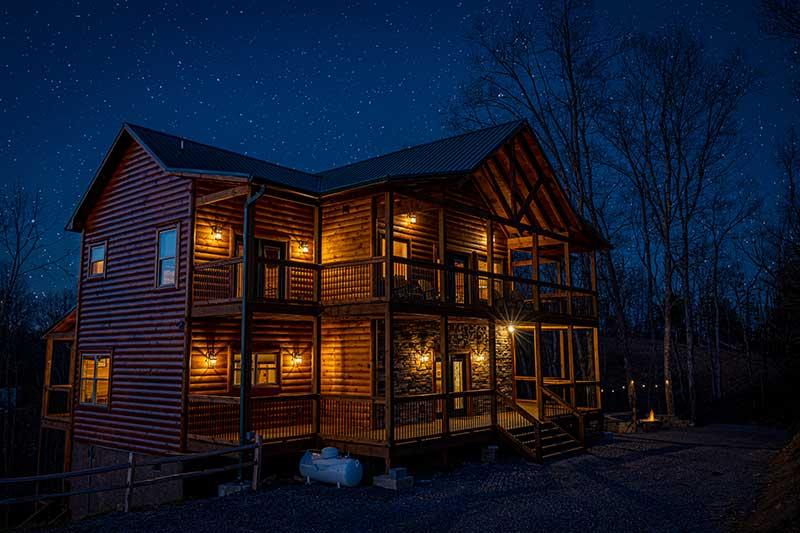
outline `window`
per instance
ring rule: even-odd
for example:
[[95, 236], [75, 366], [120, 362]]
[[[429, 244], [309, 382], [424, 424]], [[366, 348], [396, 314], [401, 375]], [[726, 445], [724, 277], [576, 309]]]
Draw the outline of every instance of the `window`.
[[176, 286], [177, 229], [177, 227], [158, 231], [157, 287]]
[[[278, 349], [266, 351], [257, 351], [252, 353], [252, 365], [251, 382], [254, 387], [263, 386], [279, 386], [279, 365], [280, 353]], [[232, 382], [234, 387], [239, 387], [241, 383], [241, 354], [236, 353], [233, 355], [232, 376]]]
[[101, 243], [90, 246], [89, 251], [89, 270], [88, 277], [102, 277], [105, 275], [106, 263], [106, 243]]
[[[486, 277], [478, 277], [478, 283], [479, 299], [483, 301], [488, 301], [489, 291], [489, 279]], [[495, 279], [493, 288], [495, 297], [502, 297], [502, 280]], [[478, 260], [478, 271], [487, 272], [488, 264], [485, 257], [480, 257]], [[493, 273], [498, 274], [503, 274], [503, 265], [502, 260], [494, 260], [494, 264]]]
[[109, 402], [110, 389], [109, 385], [110, 381], [110, 355], [86, 354], [82, 356], [80, 387], [80, 403], [85, 404], [107, 406]]
[[[405, 259], [410, 258], [410, 241], [405, 239], [395, 238], [393, 240], [393, 256]], [[407, 280], [408, 276], [408, 265], [401, 263], [396, 263], [394, 267], [394, 274], [400, 284], [404, 284]], [[386, 256], [386, 240], [385, 233], [380, 233], [380, 256]], [[382, 274], [385, 279], [385, 262], [382, 266]]]

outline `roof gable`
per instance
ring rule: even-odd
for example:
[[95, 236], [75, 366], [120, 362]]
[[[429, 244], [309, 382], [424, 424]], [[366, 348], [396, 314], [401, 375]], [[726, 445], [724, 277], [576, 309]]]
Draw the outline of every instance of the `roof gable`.
[[416, 177], [443, 176], [458, 174], [468, 174], [499, 146], [525, 123], [524, 119], [514, 121], [411, 147], [343, 166], [330, 169], [319, 173], [322, 178], [321, 192], [328, 192], [383, 180]]

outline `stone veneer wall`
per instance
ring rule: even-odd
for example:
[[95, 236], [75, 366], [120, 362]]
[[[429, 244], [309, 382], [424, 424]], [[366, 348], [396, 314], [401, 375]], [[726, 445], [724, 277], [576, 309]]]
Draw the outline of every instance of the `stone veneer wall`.
[[[420, 321], [396, 321], [395, 326], [395, 394], [399, 396], [433, 393], [433, 365], [440, 351], [439, 342], [439, 321], [418, 320]], [[449, 326], [450, 345], [449, 350], [451, 355], [468, 354], [471, 364], [471, 389], [489, 389], [488, 326], [483, 325], [451, 322]], [[513, 379], [513, 365], [509, 335], [505, 329], [498, 325], [496, 332], [496, 349], [498, 390], [510, 396]]]

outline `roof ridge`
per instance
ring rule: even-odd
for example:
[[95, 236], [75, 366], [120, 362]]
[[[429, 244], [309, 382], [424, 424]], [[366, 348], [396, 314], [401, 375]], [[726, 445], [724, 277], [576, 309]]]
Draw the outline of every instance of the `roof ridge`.
[[352, 162], [344, 165], [333, 167], [314, 173], [324, 180], [326, 173], [336, 170], [344, 169], [354, 165], [360, 164], [375, 159], [400, 153], [409, 150], [416, 149], [436, 143], [450, 140], [488, 130], [498, 128], [505, 127], [513, 123], [523, 123], [526, 119], [516, 119], [510, 121], [469, 131], [454, 135], [437, 139], [423, 143], [412, 145], [410, 146]]
[[125, 121], [122, 123], [127, 127], [137, 128], [163, 135], [169, 136], [181, 140], [185, 140], [204, 147], [225, 152], [234, 155], [251, 159], [258, 162], [304, 174], [321, 180], [321, 176], [317, 173], [303, 170], [263, 159], [225, 148], [194, 140], [187, 137], [177, 135], [163, 131]]

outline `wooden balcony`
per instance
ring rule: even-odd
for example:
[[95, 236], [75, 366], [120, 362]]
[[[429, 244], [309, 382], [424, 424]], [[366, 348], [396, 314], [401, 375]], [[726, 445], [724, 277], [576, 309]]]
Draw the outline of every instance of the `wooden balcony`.
[[490, 313], [496, 308], [506, 309], [512, 306], [522, 312], [551, 319], [555, 322], [566, 321], [578, 323], [582, 321], [591, 322], [597, 319], [597, 293], [592, 290], [527, 278], [398, 257], [393, 257], [393, 274], [390, 285], [386, 279], [386, 257], [377, 257], [366, 260], [322, 265], [322, 303], [327, 309], [345, 305], [347, 313], [357, 312], [351, 304], [390, 302], [401, 304], [408, 310], [445, 307], [452, 311], [456, 310]]
[[[315, 313], [318, 302], [315, 292], [316, 281], [320, 270], [317, 264], [285, 260], [258, 259], [257, 266], [254, 304], [269, 304], [272, 310], [290, 312]], [[219, 314], [236, 314], [240, 311], [242, 280], [242, 258], [238, 257], [230, 259], [194, 264], [193, 277], [193, 304], [195, 308], [195, 316]]]

